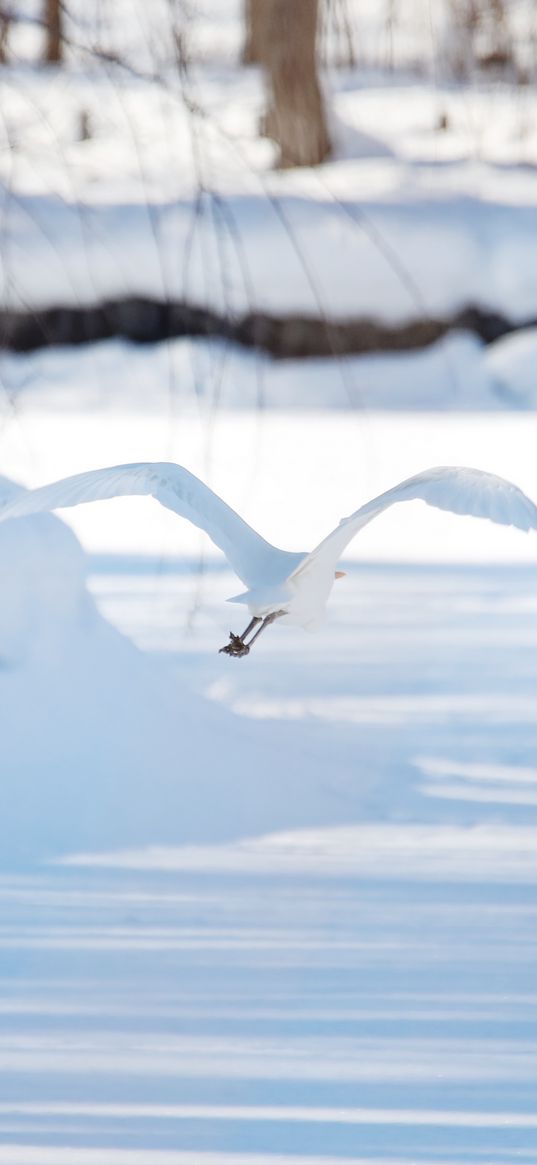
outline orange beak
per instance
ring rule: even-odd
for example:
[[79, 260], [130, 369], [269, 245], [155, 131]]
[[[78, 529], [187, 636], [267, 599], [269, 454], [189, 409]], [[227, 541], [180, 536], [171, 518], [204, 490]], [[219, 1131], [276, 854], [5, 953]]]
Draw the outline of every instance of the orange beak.
[[346, 577], [346, 572], [339, 570], [335, 572], [335, 579], [339, 579], [343, 577]]

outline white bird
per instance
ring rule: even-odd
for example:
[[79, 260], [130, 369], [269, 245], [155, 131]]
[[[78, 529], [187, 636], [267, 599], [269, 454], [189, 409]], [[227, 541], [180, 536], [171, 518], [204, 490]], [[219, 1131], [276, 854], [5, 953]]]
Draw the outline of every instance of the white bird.
[[[345, 519], [310, 552], [291, 553], [277, 548], [266, 541], [205, 484], [181, 466], [171, 463], [137, 463], [88, 471], [24, 493], [0, 506], [0, 521], [123, 495], [151, 495], [164, 505], [206, 532], [223, 553], [247, 590], [229, 600], [247, 606], [252, 619], [242, 635], [230, 634], [230, 642], [219, 650], [237, 658], [246, 655], [262, 630], [277, 619], [312, 630], [320, 625], [334, 580], [344, 574], [335, 567], [348, 544], [369, 522], [392, 505], [407, 500], [420, 499], [434, 507], [456, 513], [479, 517], [526, 531], [537, 528], [537, 507], [517, 486], [497, 476], [476, 469], [456, 467], [437, 467], [415, 475], [376, 497]], [[255, 629], [248, 643], [246, 638]]]

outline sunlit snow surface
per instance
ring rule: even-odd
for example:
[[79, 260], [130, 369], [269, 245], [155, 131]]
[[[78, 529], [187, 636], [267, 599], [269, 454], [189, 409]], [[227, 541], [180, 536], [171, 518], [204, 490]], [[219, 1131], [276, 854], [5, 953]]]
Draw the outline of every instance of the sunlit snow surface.
[[[232, 579], [210, 565], [200, 586], [188, 563], [101, 556], [91, 559], [93, 590], [104, 613], [152, 653], [165, 671], [244, 716], [259, 734], [268, 725], [281, 740], [281, 717], [288, 717], [286, 747], [303, 769], [304, 821], [320, 792], [313, 778], [324, 764], [326, 784], [339, 795], [340, 826], [286, 831], [247, 840], [165, 847], [149, 846], [31, 874], [0, 878], [0, 1164], [5, 1165], [327, 1165], [342, 1161], [391, 1165], [537, 1161], [537, 1005], [537, 846], [535, 684], [535, 569], [530, 566], [353, 566], [334, 599], [331, 624], [317, 636], [273, 634], [244, 663], [215, 657], [221, 600]], [[235, 764], [214, 741], [216, 760], [232, 796]], [[253, 783], [268, 777], [254, 739], [249, 761]], [[192, 633], [185, 633], [185, 617], [196, 595], [201, 605]]]
[[59, 871], [43, 875], [1, 879], [0, 1064], [0, 1162], [4, 1165], [266, 1165], [325, 1165], [343, 1161], [405, 1164], [536, 1161], [537, 996], [535, 990], [535, 885], [392, 878], [389, 869], [375, 877], [324, 877], [323, 873], [272, 875]]

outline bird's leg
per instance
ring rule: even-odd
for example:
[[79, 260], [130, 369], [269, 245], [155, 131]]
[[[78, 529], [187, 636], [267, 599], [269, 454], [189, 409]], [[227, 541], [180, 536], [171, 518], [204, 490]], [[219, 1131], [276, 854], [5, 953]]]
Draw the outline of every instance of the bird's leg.
[[245, 630], [240, 637], [244, 644], [246, 637], [255, 626], [261, 621], [261, 617], [254, 616]]
[[248, 652], [255, 641], [266, 627], [270, 625], [278, 618], [287, 613], [282, 610], [271, 613], [264, 618], [261, 625], [249, 641]]
[[238, 657], [248, 654], [250, 646], [245, 643], [245, 638], [256, 625], [261, 621], [260, 617], [254, 616], [243, 633], [240, 635], [236, 635], [230, 632], [230, 643], [219, 649], [219, 653], [223, 653]]

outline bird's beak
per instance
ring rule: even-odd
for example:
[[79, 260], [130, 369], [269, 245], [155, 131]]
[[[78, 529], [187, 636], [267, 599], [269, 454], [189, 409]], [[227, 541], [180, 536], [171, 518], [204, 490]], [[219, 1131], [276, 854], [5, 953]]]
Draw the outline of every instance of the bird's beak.
[[335, 572], [335, 579], [339, 579], [343, 577], [346, 577], [346, 572], [339, 570]]

